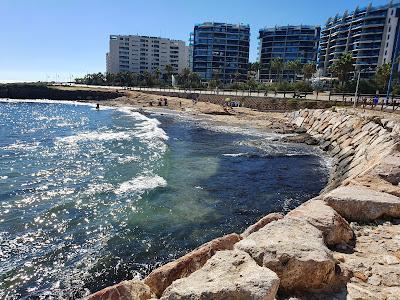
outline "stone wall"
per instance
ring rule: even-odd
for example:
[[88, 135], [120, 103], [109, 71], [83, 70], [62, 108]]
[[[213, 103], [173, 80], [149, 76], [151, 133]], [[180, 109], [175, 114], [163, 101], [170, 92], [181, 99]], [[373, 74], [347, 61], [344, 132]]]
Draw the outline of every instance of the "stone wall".
[[[183, 300], [204, 299], [285, 299], [296, 296], [306, 299], [336, 299], [336, 294], [341, 299], [375, 299], [372, 295], [377, 295], [376, 299], [396, 299], [400, 292], [400, 282], [395, 280], [389, 288], [379, 286], [379, 282], [371, 280], [375, 290], [371, 293], [364, 282], [377, 274], [361, 274], [350, 264], [346, 264], [343, 255], [337, 256], [338, 252], [351, 254], [357, 245], [357, 235], [353, 221], [368, 223], [395, 218], [400, 219], [400, 151], [398, 144], [400, 124], [388, 119], [341, 110], [330, 109], [326, 110], [302, 110], [288, 114], [289, 121], [304, 129], [319, 142], [320, 147], [330, 153], [335, 162], [330, 183], [319, 196], [308, 201], [284, 216], [277, 213], [269, 214], [240, 234], [232, 233], [203, 245], [182, 257], [154, 270], [142, 281], [125, 281], [88, 296], [88, 300], [113, 299], [179, 299]], [[400, 260], [392, 256], [389, 264], [384, 263], [382, 274], [389, 273], [400, 278], [400, 267], [396, 269], [393, 264], [400, 266]], [[349, 256], [350, 263], [353, 258]]]
[[329, 108], [335, 105], [350, 105], [346, 103], [331, 101], [303, 100], [305, 99], [287, 99], [268, 97], [240, 96], [233, 96], [209, 94], [188, 93], [178, 92], [167, 92], [159, 91], [161, 92], [151, 91], [152, 92], [140, 91], [146, 93], [167, 96], [177, 97], [204, 102], [208, 102], [220, 105], [225, 104], [225, 99], [229, 97], [232, 101], [238, 101], [245, 107], [262, 111], [290, 111], [302, 109], [304, 108], [315, 109]]
[[[305, 128], [310, 135], [319, 140], [321, 148], [329, 153], [333, 160], [333, 168], [330, 183], [325, 190], [327, 191], [340, 185], [344, 185], [362, 180], [369, 176], [371, 180], [374, 167], [388, 157], [391, 152], [393, 152], [399, 140], [400, 130], [400, 124], [393, 121], [368, 114], [357, 113], [350, 113], [348, 109], [308, 110], [306, 109], [289, 114], [290, 119], [299, 127]], [[400, 195], [398, 188], [390, 186], [383, 180], [376, 181], [379, 178], [375, 178], [375, 182], [371, 181], [371, 184], [380, 185], [379, 189], [384, 190], [396, 190], [398, 195]]]

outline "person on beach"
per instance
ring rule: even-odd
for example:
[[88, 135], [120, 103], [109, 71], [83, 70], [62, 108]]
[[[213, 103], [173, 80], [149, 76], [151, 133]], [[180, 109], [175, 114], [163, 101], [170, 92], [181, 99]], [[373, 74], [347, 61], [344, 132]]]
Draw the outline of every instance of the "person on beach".
[[168, 106], [168, 102], [167, 98], [164, 98], [164, 106]]
[[158, 105], [158, 106], [162, 106], [161, 98], [160, 100], [159, 98]]
[[99, 110], [100, 108], [100, 106], [98, 102], [96, 105], [96, 109]]

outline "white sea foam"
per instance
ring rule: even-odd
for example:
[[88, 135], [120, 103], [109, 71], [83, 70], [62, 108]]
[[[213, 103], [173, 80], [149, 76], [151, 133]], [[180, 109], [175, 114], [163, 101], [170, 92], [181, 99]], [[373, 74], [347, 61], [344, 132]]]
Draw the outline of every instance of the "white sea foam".
[[232, 157], [238, 157], [247, 155], [249, 153], [231, 153], [233, 154], [229, 153], [225, 153], [227, 154], [223, 154], [223, 156]]
[[128, 140], [132, 138], [132, 135], [128, 132], [115, 132], [111, 131], [99, 132], [92, 131], [94, 132], [84, 132], [73, 136], [69, 136], [61, 138], [56, 138], [56, 144], [57, 142], [64, 143], [75, 144], [79, 142], [94, 141], [100, 141], [123, 140]]
[[37, 120], [45, 120], [50, 121], [59, 120], [63, 120], [64, 118], [60, 116], [49, 117], [47, 116], [39, 116], [38, 115]]
[[21, 141], [16, 141], [15, 143], [2, 147], [2, 150], [10, 151], [21, 150], [33, 150], [37, 148], [39, 146], [40, 142], [27, 143], [19, 142]]
[[152, 176], [145, 175], [141, 175], [131, 180], [124, 182], [116, 189], [114, 191], [115, 194], [119, 194], [137, 192], [141, 192], [154, 189], [158, 187], [165, 187], [167, 184], [166, 180], [160, 176], [156, 175]]
[[135, 161], [139, 161], [140, 159], [140, 157], [136, 156], [125, 156], [123, 157], [118, 157], [118, 162], [123, 164]]
[[4, 180], [8, 178], [8, 176], [0, 176], [0, 180]]

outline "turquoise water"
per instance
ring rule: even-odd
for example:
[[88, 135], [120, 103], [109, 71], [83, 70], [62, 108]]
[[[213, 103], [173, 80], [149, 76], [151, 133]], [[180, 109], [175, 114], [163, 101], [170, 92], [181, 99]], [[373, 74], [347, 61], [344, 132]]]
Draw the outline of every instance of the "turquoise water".
[[245, 128], [237, 128], [211, 124], [205, 119], [192, 119], [166, 114], [143, 114], [127, 109], [104, 109], [97, 111], [92, 106], [52, 103], [0, 102], [0, 299], [77, 299], [123, 279], [142, 278], [157, 266], [181, 255], [212, 238], [231, 232], [240, 232], [268, 212], [289, 210], [317, 194], [326, 184], [328, 172], [326, 162], [317, 149], [309, 146], [279, 143], [279, 136], [265, 134]]

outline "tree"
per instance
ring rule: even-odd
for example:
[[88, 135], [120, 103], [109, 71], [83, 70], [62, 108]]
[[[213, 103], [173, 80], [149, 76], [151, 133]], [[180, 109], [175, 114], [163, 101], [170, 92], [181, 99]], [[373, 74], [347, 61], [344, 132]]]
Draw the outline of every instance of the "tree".
[[312, 78], [313, 75], [316, 71], [316, 64], [312, 62], [311, 62], [304, 65], [302, 71], [304, 75], [304, 79], [308, 80]]
[[375, 76], [375, 79], [377, 83], [382, 91], [386, 91], [387, 89], [390, 78], [391, 68], [392, 67], [390, 63], [385, 63], [383, 64], [377, 68]]
[[258, 75], [260, 68], [260, 63], [258, 62], [252, 62], [254, 63], [249, 63], [248, 68], [248, 73], [249, 77], [252, 77], [258, 80]]
[[337, 76], [343, 87], [344, 84], [348, 79], [350, 73], [354, 71], [353, 61], [354, 61], [352, 54], [348, 52], [345, 52], [340, 56], [338, 60], [337, 60], [329, 67], [329, 71], [336, 76]]
[[286, 68], [294, 73], [295, 77], [295, 81], [297, 79], [297, 75], [302, 71], [303, 67], [303, 66], [300, 60], [290, 60], [292, 61], [288, 61], [286, 65]]
[[280, 82], [281, 77], [281, 73], [283, 72], [284, 67], [284, 63], [282, 59], [280, 58], [273, 58], [270, 63], [270, 70], [275, 71]]
[[165, 73], [164, 73], [167, 77], [166, 79], [164, 76], [164, 81], [168, 82], [168, 83], [172, 82], [173, 68], [170, 64], [167, 64], [165, 67]]

